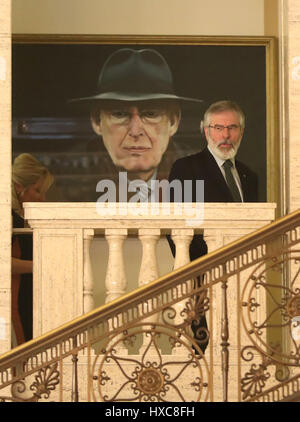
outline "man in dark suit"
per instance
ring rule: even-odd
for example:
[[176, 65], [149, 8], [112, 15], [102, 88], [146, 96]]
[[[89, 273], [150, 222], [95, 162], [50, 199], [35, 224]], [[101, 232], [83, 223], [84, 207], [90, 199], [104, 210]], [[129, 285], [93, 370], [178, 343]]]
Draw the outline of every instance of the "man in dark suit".
[[[237, 160], [235, 158], [243, 136], [245, 125], [245, 116], [239, 105], [231, 101], [220, 101], [211, 105], [205, 113], [202, 126], [208, 145], [200, 152], [177, 160], [172, 167], [169, 177], [169, 181], [180, 180], [183, 186], [184, 180], [204, 180], [204, 202], [256, 202], [258, 198], [258, 184], [256, 174], [245, 165]], [[207, 326], [204, 314], [200, 315], [200, 319], [194, 322], [192, 326], [195, 338], [203, 352], [208, 344], [207, 335], [205, 331]], [[190, 245], [190, 259], [193, 260], [207, 253], [207, 245], [202, 235], [195, 235]], [[196, 183], [193, 183], [192, 202], [196, 202]], [[168, 238], [173, 254], [176, 254], [174, 242]], [[200, 278], [197, 283], [201, 283]]]

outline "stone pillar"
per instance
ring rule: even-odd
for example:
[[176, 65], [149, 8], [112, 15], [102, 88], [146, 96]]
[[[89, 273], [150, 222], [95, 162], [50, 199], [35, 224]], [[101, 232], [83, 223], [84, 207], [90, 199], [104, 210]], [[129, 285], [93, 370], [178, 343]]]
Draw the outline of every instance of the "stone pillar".
[[0, 354], [9, 350], [11, 346], [11, 229], [12, 225], [11, 220], [11, 0], [0, 0], [0, 155], [1, 159], [0, 174], [0, 224], [1, 240], [0, 279]]
[[[281, 125], [281, 149], [282, 157], [281, 161], [284, 197], [284, 214], [287, 214], [300, 208], [300, 128], [299, 116], [300, 110], [300, 0], [278, 0], [279, 4], [279, 65], [280, 87]], [[281, 340], [279, 335], [277, 339], [271, 338], [273, 344], [281, 342], [287, 350], [290, 346], [291, 337], [289, 336]], [[297, 264], [292, 261], [289, 266], [290, 275], [297, 273]]]
[[281, 25], [280, 29], [281, 51], [281, 101], [283, 117], [282, 121], [283, 149], [282, 147], [283, 158], [282, 162], [283, 172], [285, 176], [286, 204], [286, 212], [288, 213], [300, 208], [300, 173], [299, 169], [300, 153], [300, 125], [298, 116], [300, 111], [300, 0], [280, 0], [280, 7]]
[[35, 229], [33, 239], [33, 314], [34, 318], [33, 325], [34, 338], [53, 329], [83, 314], [83, 229], [75, 229], [47, 228], [45, 229]]

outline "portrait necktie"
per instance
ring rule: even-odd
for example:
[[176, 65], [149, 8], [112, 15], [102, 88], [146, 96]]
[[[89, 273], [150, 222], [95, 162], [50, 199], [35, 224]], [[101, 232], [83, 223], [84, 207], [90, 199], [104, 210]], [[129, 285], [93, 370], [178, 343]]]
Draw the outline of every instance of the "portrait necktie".
[[242, 202], [241, 196], [237, 185], [232, 173], [231, 169], [233, 166], [233, 164], [231, 160], [227, 160], [223, 163], [223, 167], [225, 171], [225, 176], [226, 182], [229, 188], [231, 193], [234, 200], [234, 202]]

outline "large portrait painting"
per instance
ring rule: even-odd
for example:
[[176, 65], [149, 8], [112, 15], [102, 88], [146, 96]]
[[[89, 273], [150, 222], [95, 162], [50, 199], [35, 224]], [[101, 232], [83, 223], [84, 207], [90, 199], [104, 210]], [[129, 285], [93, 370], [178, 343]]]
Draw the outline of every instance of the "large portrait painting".
[[[13, 94], [12, 133], [13, 157], [24, 152], [31, 153], [49, 168], [56, 179], [48, 194], [48, 201], [89, 202], [98, 200], [97, 184], [102, 180], [115, 180], [120, 170], [139, 175], [138, 165], [152, 177], [153, 172], [161, 178], [167, 178], [173, 163], [179, 158], [192, 154], [204, 148], [206, 141], [201, 129], [201, 123], [205, 111], [212, 103], [222, 100], [231, 100], [239, 104], [246, 117], [246, 124], [243, 138], [237, 157], [245, 163], [259, 176], [259, 201], [281, 202], [278, 191], [279, 181], [279, 166], [273, 165], [279, 159], [278, 148], [276, 64], [275, 42], [273, 38], [260, 37], [250, 38], [158, 37], [42, 36], [18, 35], [13, 38], [12, 84]], [[158, 146], [152, 157], [148, 156], [146, 143], [137, 147], [133, 143], [126, 146], [130, 154], [130, 160], [118, 151], [118, 141], [109, 133], [110, 127], [97, 120], [97, 104], [104, 99], [109, 108], [108, 121], [120, 127], [129, 119], [127, 111], [116, 105], [116, 101], [120, 99], [120, 91], [124, 101], [133, 99], [138, 103], [147, 99], [154, 104], [139, 110], [138, 117], [154, 128], [163, 119], [157, 110], [165, 111], [165, 104], [175, 104], [175, 110], [171, 109], [167, 134], [155, 129], [150, 136], [157, 137]], [[145, 69], [145, 75], [140, 79], [139, 69]], [[133, 120], [135, 111], [134, 106], [131, 111]]]

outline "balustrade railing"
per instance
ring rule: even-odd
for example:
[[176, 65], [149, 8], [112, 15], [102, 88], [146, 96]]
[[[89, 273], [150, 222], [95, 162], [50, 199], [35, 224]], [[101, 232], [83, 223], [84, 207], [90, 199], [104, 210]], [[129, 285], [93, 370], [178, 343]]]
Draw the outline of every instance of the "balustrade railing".
[[[158, 278], [156, 266], [145, 258], [153, 255], [158, 234], [144, 228], [140, 235], [145, 252], [141, 265], [148, 274], [147, 283], [140, 273], [138, 290], [125, 294], [112, 288], [108, 291], [120, 296], [111, 297], [112, 301], [77, 318], [18, 347], [0, 357], [0, 400], [103, 401], [230, 401], [297, 400], [299, 396], [300, 342], [300, 295], [299, 266], [300, 212], [298, 211], [236, 240], [190, 263], [178, 262], [173, 272]], [[204, 354], [191, 331], [191, 323], [206, 315], [208, 328], [198, 328], [208, 346]], [[113, 253], [120, 248], [120, 239], [115, 243], [114, 232], [110, 231]], [[197, 277], [202, 279], [202, 285], [196, 282]], [[91, 288], [84, 287], [85, 296]], [[188, 238], [194, 233], [186, 232]], [[73, 229], [78, 230], [73, 220]]]
[[[90, 311], [95, 307], [95, 297], [99, 298], [99, 286], [103, 285], [105, 297], [98, 305], [114, 300], [131, 290], [152, 281], [160, 276], [160, 261], [169, 260], [169, 269], [181, 267], [189, 262], [189, 245], [194, 234], [203, 234], [210, 252], [274, 220], [274, 204], [204, 204], [131, 203], [26, 203], [25, 208], [25, 216], [34, 233], [34, 337], [38, 336], [74, 318]], [[139, 259], [137, 254], [135, 262], [129, 263], [132, 267], [136, 265], [139, 269], [136, 280], [128, 280], [128, 264], [125, 260], [124, 253], [130, 237], [143, 246]], [[158, 240], [165, 239], [166, 233], [172, 237], [176, 246], [176, 255], [174, 263], [168, 246], [169, 256], [163, 255], [157, 256]], [[108, 252], [105, 256], [95, 252], [94, 244], [98, 245], [106, 241]], [[106, 271], [101, 269], [106, 266]]]

